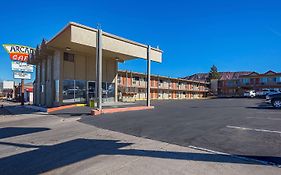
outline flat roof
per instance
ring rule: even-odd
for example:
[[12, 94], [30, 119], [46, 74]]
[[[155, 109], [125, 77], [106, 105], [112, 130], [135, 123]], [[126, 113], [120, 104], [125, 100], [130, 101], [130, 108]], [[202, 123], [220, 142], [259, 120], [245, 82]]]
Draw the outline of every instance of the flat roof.
[[[71, 46], [75, 49], [75, 46], [80, 47], [80, 51], [82, 49], [81, 46], [92, 47], [96, 48], [96, 40], [98, 29], [87, 26], [73, 22], [69, 22], [68, 24], [53, 37], [45, 43], [48, 45], [55, 48], [55, 47], [62, 48], [67, 46]], [[113, 34], [108, 33], [103, 31], [102, 34], [103, 50], [123, 55], [125, 60], [137, 58], [147, 59], [147, 51], [148, 45], [133, 41]], [[151, 47], [151, 61], [162, 62], [162, 55], [163, 51], [158, 48]]]

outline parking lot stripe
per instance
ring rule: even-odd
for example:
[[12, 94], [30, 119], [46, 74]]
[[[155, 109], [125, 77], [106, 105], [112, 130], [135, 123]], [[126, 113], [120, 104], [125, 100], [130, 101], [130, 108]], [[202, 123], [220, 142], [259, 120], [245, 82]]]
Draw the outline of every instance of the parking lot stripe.
[[277, 131], [273, 130], [262, 129], [248, 128], [245, 127], [233, 126], [228, 125], [225, 127], [229, 128], [243, 130], [255, 131], [259, 132], [263, 132], [274, 133], [281, 134], [281, 131]]
[[223, 155], [228, 156], [239, 159], [243, 160], [248, 161], [256, 162], [261, 164], [274, 166], [280, 168], [281, 166], [276, 164], [272, 162], [260, 160], [246, 157], [232, 154], [227, 153], [223, 152], [216, 151], [200, 147], [191, 145], [187, 146], [192, 149], [203, 151], [215, 154]]
[[269, 120], [280, 120], [281, 122], [281, 118], [269, 118], [271, 117], [267, 118], [253, 117], [246, 117], [249, 119], [256, 119]]

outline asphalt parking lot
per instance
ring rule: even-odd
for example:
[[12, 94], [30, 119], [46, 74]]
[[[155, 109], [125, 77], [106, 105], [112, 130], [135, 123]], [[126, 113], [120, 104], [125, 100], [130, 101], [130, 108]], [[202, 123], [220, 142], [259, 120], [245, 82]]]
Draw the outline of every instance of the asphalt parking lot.
[[205, 149], [248, 157], [281, 165], [281, 110], [273, 109], [270, 105], [264, 104], [262, 99], [230, 99], [189, 100], [155, 101], [151, 104], [155, 106], [154, 110], [108, 114], [97, 117], [84, 117], [79, 121], [87, 124], [94, 125], [98, 127], [132, 135], [157, 140], [188, 147], [195, 147], [199, 149]]

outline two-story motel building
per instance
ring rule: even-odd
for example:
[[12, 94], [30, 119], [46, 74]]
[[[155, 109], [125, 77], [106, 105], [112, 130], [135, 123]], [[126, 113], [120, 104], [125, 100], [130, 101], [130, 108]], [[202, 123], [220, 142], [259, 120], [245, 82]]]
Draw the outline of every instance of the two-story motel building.
[[[151, 75], [151, 89], [150, 93], [151, 99], [196, 99], [206, 97], [209, 90], [208, 87], [209, 83], [205, 82], [175, 78], [168, 77], [157, 75]], [[135, 100], [142, 100], [146, 99], [146, 84], [147, 80], [146, 78], [146, 74], [128, 71], [118, 71], [118, 90], [121, 97], [122, 95], [122, 100], [126, 100], [130, 101]]]

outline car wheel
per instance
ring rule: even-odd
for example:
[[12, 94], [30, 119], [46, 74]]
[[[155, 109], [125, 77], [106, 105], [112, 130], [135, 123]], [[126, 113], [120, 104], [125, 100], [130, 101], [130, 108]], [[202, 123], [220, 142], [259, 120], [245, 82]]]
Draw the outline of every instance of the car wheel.
[[274, 108], [276, 108], [281, 109], [281, 99], [276, 99], [272, 101], [272, 104]]

